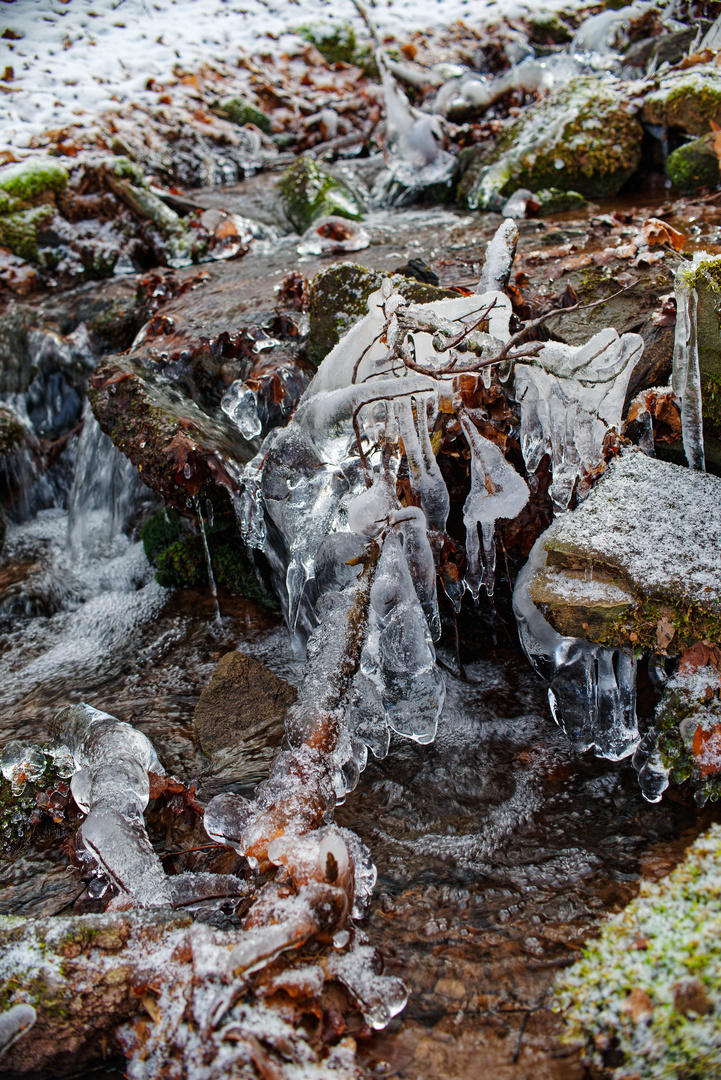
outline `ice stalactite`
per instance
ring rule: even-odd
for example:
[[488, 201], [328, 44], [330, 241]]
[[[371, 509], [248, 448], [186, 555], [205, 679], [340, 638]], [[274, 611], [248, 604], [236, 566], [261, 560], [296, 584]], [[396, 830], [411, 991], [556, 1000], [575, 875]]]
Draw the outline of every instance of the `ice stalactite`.
[[633, 754], [639, 746], [640, 738], [636, 715], [636, 659], [631, 653], [559, 634], [549, 625], [531, 599], [529, 586], [534, 573], [547, 562], [542, 535], [533, 547], [527, 563], [519, 575], [514, 589], [513, 604], [522, 646], [533, 667], [549, 684], [549, 700], [553, 717], [579, 751], [593, 749], [597, 756], [613, 760], [621, 760]]
[[534, 473], [546, 453], [550, 456], [553, 476], [551, 495], [558, 509], [566, 509], [577, 481], [601, 462], [604, 441], [610, 429], [620, 432], [623, 407], [629, 380], [633, 370], [643, 351], [643, 339], [637, 334], [619, 334], [611, 327], [598, 333], [583, 346], [572, 346], [552, 341], [544, 344], [534, 365], [517, 364], [515, 370], [515, 395], [521, 406], [521, 448], [529, 475]]
[[[675, 287], [677, 314], [673, 360], [672, 387], [682, 403], [682, 435], [684, 451], [690, 468], [705, 471], [701, 384], [700, 353], [704, 343], [699, 339], [705, 337], [707, 346], [712, 333], [718, 341], [718, 316], [716, 311], [718, 270], [721, 260], [704, 252], [696, 252], [692, 264], [682, 263], [677, 269]], [[714, 313], [707, 311], [710, 306]], [[712, 345], [715, 352], [719, 348]]]

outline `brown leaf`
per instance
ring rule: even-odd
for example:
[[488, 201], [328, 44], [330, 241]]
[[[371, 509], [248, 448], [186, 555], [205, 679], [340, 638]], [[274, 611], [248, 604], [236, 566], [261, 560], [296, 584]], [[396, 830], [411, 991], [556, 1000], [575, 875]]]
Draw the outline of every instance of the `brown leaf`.
[[680, 658], [679, 663], [679, 672], [683, 673], [692, 672], [704, 667], [708, 664], [710, 656], [709, 647], [703, 642], [699, 642], [685, 651]]
[[632, 1023], [637, 1024], [641, 1021], [648, 1018], [652, 1015], [654, 1006], [649, 996], [640, 987], [634, 987], [631, 992], [628, 998], [622, 1007], [622, 1011], [631, 1017]]
[[657, 218], [648, 218], [643, 225], [643, 235], [648, 246], [669, 244], [677, 251], [682, 250], [686, 242], [686, 236], [666, 223]]
[[657, 645], [660, 651], [665, 651], [675, 635], [676, 631], [675, 627], [667, 617], [663, 616], [657, 623], [657, 632], [656, 637]]
[[707, 731], [698, 726], [694, 735], [692, 750], [693, 757], [702, 777], [704, 777], [721, 772], [721, 724], [717, 724]]

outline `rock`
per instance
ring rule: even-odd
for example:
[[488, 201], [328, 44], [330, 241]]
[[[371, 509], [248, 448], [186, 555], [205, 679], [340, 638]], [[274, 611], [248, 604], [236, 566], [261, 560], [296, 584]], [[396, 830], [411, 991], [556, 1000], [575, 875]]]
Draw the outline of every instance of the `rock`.
[[721, 641], [721, 571], [717, 554], [721, 543], [721, 479], [649, 458], [635, 450], [615, 460], [590, 495], [578, 508], [557, 518], [543, 537], [548, 561], [531, 582], [530, 596], [547, 621], [561, 634], [648, 653], [665, 652], [676, 656], [700, 640]]
[[541, 45], [562, 44], [570, 41], [573, 35], [571, 28], [555, 12], [542, 11], [533, 17], [530, 23], [530, 30], [529, 39], [532, 43]]
[[15, 199], [26, 203], [35, 200], [49, 192], [59, 195], [65, 190], [68, 182], [68, 172], [54, 157], [45, 157], [41, 158], [33, 158], [7, 165], [0, 169], [0, 189]]
[[[309, 332], [306, 348], [306, 357], [316, 368], [348, 329], [367, 312], [367, 301], [370, 294], [378, 289], [385, 275], [379, 271], [366, 268], [353, 263], [334, 263], [317, 274], [310, 283]], [[416, 303], [427, 303], [437, 299], [457, 297], [457, 290], [443, 289], [409, 275], [419, 272], [411, 266], [408, 278], [395, 274], [391, 277], [395, 285], [402, 282], [403, 294], [407, 300]]]
[[219, 107], [219, 111], [234, 123], [243, 126], [247, 124], [253, 124], [266, 134], [270, 134], [272, 127], [272, 122], [269, 116], [246, 98], [234, 97], [223, 102]]
[[279, 750], [284, 731], [285, 714], [297, 697], [297, 691], [254, 659], [240, 652], [225, 653], [214, 671], [211, 681], [203, 691], [195, 710], [195, 724], [201, 749], [211, 758], [213, 775], [247, 783], [256, 782], [267, 773], [268, 766]]
[[178, 267], [190, 264], [201, 253], [190, 229], [180, 216], [150, 190], [139, 167], [123, 157], [110, 158], [104, 168], [104, 176], [110, 188], [128, 207], [135, 215], [149, 220], [154, 224], [168, 244], [169, 252], [167, 261], [169, 266]]
[[305, 40], [314, 45], [329, 64], [341, 63], [354, 65], [361, 68], [364, 72], [374, 78], [378, 78], [378, 69], [372, 48], [368, 45], [359, 46], [353, 25], [347, 22], [317, 22], [300, 26], [296, 32]]
[[25, 430], [23, 426], [13, 413], [0, 405], [0, 462], [11, 454], [25, 442]]
[[546, 98], [537, 101], [507, 125], [494, 144], [481, 148], [459, 186], [459, 198], [471, 208], [496, 209], [500, 197], [509, 197], [519, 186], [535, 192], [550, 188], [573, 191], [590, 198], [614, 195], [637, 169], [640, 162], [642, 128], [630, 113], [622, 91], [614, 81], [580, 76], [555, 90]]
[[669, 33], [634, 41], [624, 53], [623, 62], [623, 67], [646, 70], [653, 61], [657, 67], [664, 63], [674, 65], [679, 63], [692, 45], [697, 33], [697, 27], [693, 26]]
[[673, 184], [681, 194], [693, 194], [703, 187], [717, 188], [721, 179], [718, 156], [713, 149], [708, 138], [699, 138], [678, 148], [669, 155], [666, 164], [667, 173]]
[[658, 88], [646, 94], [642, 116], [646, 122], [676, 129], [699, 136], [707, 133], [712, 129], [711, 121], [721, 125], [721, 71], [713, 64], [695, 65], [685, 70], [672, 70], [660, 78]]
[[602, 927], [600, 938], [588, 946], [584, 958], [558, 978], [555, 989], [555, 1008], [563, 1011], [568, 1042], [583, 1040], [593, 1075], [608, 1075], [608, 1058], [603, 1052], [613, 1046], [615, 1075], [634, 1076], [646, 1080], [663, 1075], [717, 1077], [721, 1066], [717, 1024], [710, 1025], [705, 1015], [721, 1006], [721, 919], [718, 906], [718, 870], [721, 860], [721, 826], [715, 824], [689, 848], [682, 863], [656, 884], [642, 880], [640, 893], [621, 913], [611, 916]]
[[0, 216], [0, 246], [7, 248], [15, 255], [32, 262], [38, 262], [40, 244], [39, 235], [43, 228], [49, 224], [56, 212], [54, 205], [47, 203]]
[[303, 234], [314, 221], [321, 217], [333, 215], [358, 221], [363, 215], [363, 209], [357, 195], [339, 180], [307, 157], [302, 157], [286, 170], [278, 183], [282, 211], [296, 232]]
[[534, 200], [540, 204], [535, 212], [536, 216], [543, 217], [562, 212], [574, 211], [586, 205], [586, 199], [577, 191], [564, 191], [556, 187], [552, 187], [535, 192]]

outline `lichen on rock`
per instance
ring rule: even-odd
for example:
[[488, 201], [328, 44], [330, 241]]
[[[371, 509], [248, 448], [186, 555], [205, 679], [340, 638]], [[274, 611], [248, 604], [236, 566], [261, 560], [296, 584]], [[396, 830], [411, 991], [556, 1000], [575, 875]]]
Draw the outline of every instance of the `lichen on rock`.
[[287, 169], [277, 183], [283, 212], [294, 229], [300, 234], [304, 233], [312, 223], [320, 217], [333, 215], [357, 221], [364, 215], [360, 199], [342, 182], [305, 155]]

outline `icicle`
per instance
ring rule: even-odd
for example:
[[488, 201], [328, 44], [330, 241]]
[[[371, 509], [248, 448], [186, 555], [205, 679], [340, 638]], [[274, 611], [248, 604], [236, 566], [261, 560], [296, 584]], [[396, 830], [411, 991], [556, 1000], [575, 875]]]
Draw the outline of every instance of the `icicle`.
[[435, 652], [426, 620], [418, 599], [398, 535], [394, 529], [385, 539], [375, 580], [371, 590], [368, 632], [361, 659], [361, 673], [374, 684], [384, 707], [388, 724], [394, 730], [421, 743], [431, 742], [435, 736], [438, 720], [445, 697], [445, 685], [435, 663]]
[[[428, 398], [420, 397], [416, 399], [417, 423], [414, 419], [410, 398], [401, 399], [397, 407], [399, 429], [408, 463], [411, 489], [417, 497], [427, 520], [428, 528], [439, 535], [444, 534], [450, 507], [450, 498], [431, 444], [427, 419]], [[431, 426], [435, 421], [438, 408], [437, 390], [430, 399], [433, 411]]]
[[[705, 471], [699, 344], [699, 315], [700, 293], [711, 288], [715, 293], [719, 287], [711, 280], [704, 281], [704, 263], [714, 263], [714, 268], [721, 264], [721, 260], [709, 256], [705, 253], [696, 253], [692, 264], [683, 263], [677, 268], [675, 290], [677, 305], [677, 316], [673, 357], [672, 387], [682, 403], [682, 435], [684, 450], [690, 468]], [[716, 337], [719, 331], [717, 318], [715, 329]]]
[[[473, 598], [477, 600], [482, 584], [490, 597], [494, 590], [495, 560], [495, 526], [498, 519], [514, 519], [527, 503], [530, 493], [526, 482], [506, 460], [499, 448], [481, 435], [464, 409], [460, 407], [457, 411], [463, 432], [471, 452], [471, 489], [465, 503], [463, 512], [466, 529], [466, 547], [467, 567], [465, 583]], [[481, 554], [478, 535], [480, 524], [484, 549]]]
[[531, 664], [549, 684], [549, 701], [554, 719], [569, 737], [577, 750], [594, 749], [597, 756], [620, 761], [634, 753], [640, 742], [635, 709], [636, 659], [623, 651], [560, 635], [548, 624], [530, 598], [529, 587], [533, 576], [547, 562], [543, 535], [535, 543], [526, 565], [519, 574], [513, 594], [513, 606], [522, 645]]
[[208, 576], [210, 590], [214, 601], [214, 613], [216, 622], [222, 625], [222, 618], [219, 605], [217, 587], [213, 571], [211, 557], [207, 540], [205, 525], [201, 509], [199, 497], [195, 496], [194, 501], [195, 509], [197, 514], [202, 538]]
[[436, 589], [436, 568], [431, 545], [429, 541], [427, 520], [422, 510], [415, 507], [408, 507], [397, 511], [390, 520], [397, 528], [403, 540], [403, 550], [419, 601], [423, 609], [433, 640], [438, 640], [441, 635], [441, 628]]
[[513, 219], [508, 219], [501, 225], [487, 245], [484, 264], [479, 282], [475, 291], [478, 295], [495, 290], [502, 293], [508, 283], [519, 237], [518, 227]]

